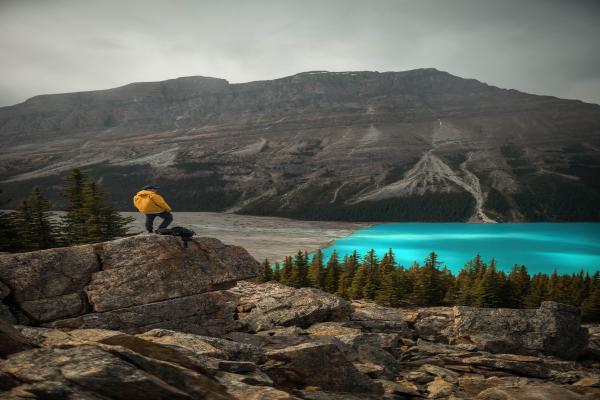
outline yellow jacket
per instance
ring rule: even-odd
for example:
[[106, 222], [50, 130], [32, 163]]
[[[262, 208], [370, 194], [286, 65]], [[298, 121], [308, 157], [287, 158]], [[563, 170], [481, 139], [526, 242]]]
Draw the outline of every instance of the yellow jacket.
[[151, 213], [170, 212], [171, 210], [170, 206], [166, 202], [162, 196], [155, 192], [150, 190], [141, 190], [134, 196], [133, 201], [134, 205], [140, 212], [145, 213]]

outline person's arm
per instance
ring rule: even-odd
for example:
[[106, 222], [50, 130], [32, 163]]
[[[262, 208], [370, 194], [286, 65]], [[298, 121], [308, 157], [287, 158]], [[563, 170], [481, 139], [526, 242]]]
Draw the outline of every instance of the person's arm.
[[166, 212], [170, 212], [171, 210], [170, 206], [169, 206], [161, 195], [157, 194], [153, 194], [151, 197], [152, 200], [155, 204]]

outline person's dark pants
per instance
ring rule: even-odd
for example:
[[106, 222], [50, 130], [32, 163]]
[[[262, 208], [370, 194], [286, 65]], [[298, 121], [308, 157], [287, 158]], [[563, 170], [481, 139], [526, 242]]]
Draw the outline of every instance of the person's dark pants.
[[153, 232], [153, 225], [155, 217], [159, 217], [163, 219], [162, 223], [159, 225], [158, 229], [167, 228], [169, 224], [173, 221], [173, 215], [169, 212], [160, 212], [162, 213], [150, 214], [146, 214], [146, 221], [145, 226], [148, 232], [151, 233]]

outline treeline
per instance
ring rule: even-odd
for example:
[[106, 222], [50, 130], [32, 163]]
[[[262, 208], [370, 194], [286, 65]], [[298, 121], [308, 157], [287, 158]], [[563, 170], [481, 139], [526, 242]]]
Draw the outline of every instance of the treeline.
[[[325, 203], [319, 203], [317, 199], [322, 198], [322, 192], [312, 188], [307, 188], [304, 194], [304, 201], [291, 208], [280, 209], [280, 200], [276, 198], [253, 203], [244, 207], [242, 213], [253, 215], [278, 216], [310, 220], [327, 220], [350, 221], [356, 222], [363, 221], [371, 222], [376, 221], [423, 221], [430, 222], [465, 221], [473, 212], [475, 201], [470, 193], [433, 193], [426, 196], [416, 196], [361, 202], [356, 204], [348, 205], [338, 202], [333, 204]], [[315, 190], [314, 196], [310, 191]]]
[[531, 276], [525, 266], [514, 266], [509, 274], [498, 270], [493, 259], [487, 263], [478, 255], [464, 266], [458, 275], [454, 276], [447, 267], [443, 266], [435, 252], [430, 253], [422, 265], [415, 263], [408, 268], [397, 265], [391, 248], [380, 261], [372, 249], [361, 260], [356, 251], [340, 260], [335, 250], [326, 262], [320, 249], [310, 258], [306, 252], [299, 252], [294, 256], [285, 257], [282, 264], [277, 263], [273, 266], [265, 259], [258, 282], [276, 281], [294, 287], [314, 287], [347, 299], [369, 299], [383, 306], [396, 307], [410, 304], [426, 306], [448, 306], [459, 305], [485, 307], [536, 308], [544, 301], [551, 300], [580, 307], [584, 321], [600, 322], [600, 271], [591, 276], [583, 271], [570, 275], [558, 275], [555, 270], [551, 275], [539, 273]]
[[127, 226], [133, 219], [121, 216], [117, 210], [105, 201], [105, 192], [99, 183], [92, 177], [83, 173], [79, 169], [74, 169], [63, 179], [62, 192], [67, 204], [65, 216], [58, 217], [51, 212], [51, 204], [42, 194], [41, 190], [37, 187], [33, 188], [30, 195], [22, 201], [15, 211], [9, 212], [0, 212], [0, 252], [15, 252], [30, 251], [65, 246], [99, 242], [109, 240], [129, 234]]

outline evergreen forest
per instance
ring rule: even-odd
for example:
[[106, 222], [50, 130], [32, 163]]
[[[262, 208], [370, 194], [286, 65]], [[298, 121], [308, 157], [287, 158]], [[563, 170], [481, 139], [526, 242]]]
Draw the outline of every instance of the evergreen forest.
[[100, 183], [91, 176], [77, 169], [73, 169], [63, 178], [61, 189], [66, 205], [65, 214], [59, 217], [51, 212], [51, 204], [43, 195], [40, 187], [34, 187], [29, 195], [21, 201], [16, 210], [9, 212], [0, 212], [0, 252], [18, 252], [31, 251], [58, 247], [101, 242], [129, 235], [127, 226], [133, 219], [124, 217], [114, 207], [105, 200], [106, 193]]
[[592, 275], [583, 272], [560, 275], [555, 271], [550, 274], [539, 273], [531, 276], [524, 265], [514, 265], [509, 274], [497, 269], [494, 259], [486, 263], [478, 254], [465, 265], [455, 277], [439, 259], [435, 252], [431, 252], [422, 264], [416, 263], [407, 268], [397, 265], [391, 248], [380, 260], [372, 249], [362, 258], [355, 252], [340, 259], [334, 250], [327, 261], [320, 250], [310, 255], [301, 251], [293, 256], [289, 256], [273, 266], [266, 259], [262, 264], [259, 282], [276, 281], [292, 287], [311, 287], [323, 290], [349, 300], [371, 300], [382, 306], [397, 307], [412, 305], [427, 306], [452, 306], [457, 305], [496, 308], [500, 307], [515, 308], [538, 308], [543, 301], [554, 301], [579, 307], [585, 322], [600, 322], [600, 270]]

